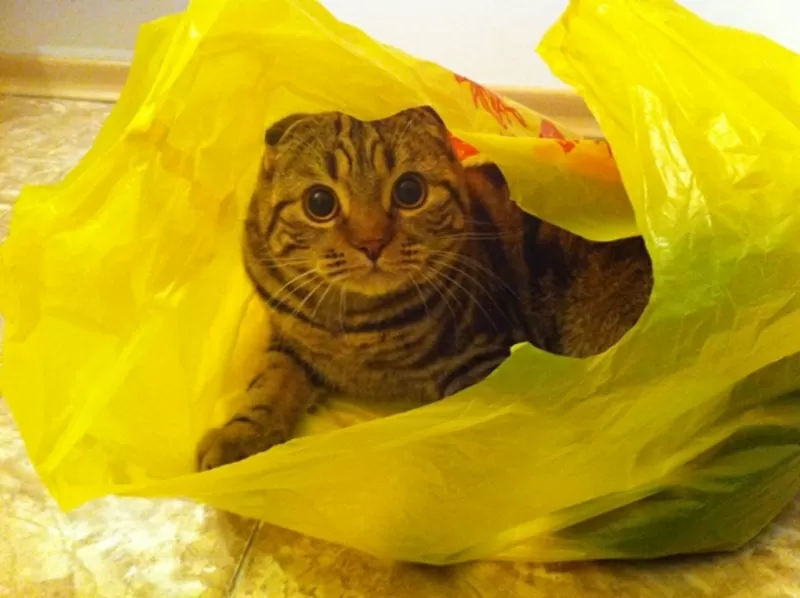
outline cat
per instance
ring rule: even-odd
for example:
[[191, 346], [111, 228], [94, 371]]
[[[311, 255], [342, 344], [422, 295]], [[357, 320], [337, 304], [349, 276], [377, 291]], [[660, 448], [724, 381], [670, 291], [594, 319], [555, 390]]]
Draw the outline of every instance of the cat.
[[271, 335], [263, 370], [253, 381], [225, 426], [208, 431], [197, 447], [197, 467], [203, 471], [237, 461], [288, 440], [301, 416], [326, 396], [377, 397], [386, 401], [413, 398], [421, 404], [437, 400], [481, 381], [508, 356], [513, 345], [523, 341], [557, 354], [584, 358], [610, 348], [636, 323], [648, 302], [652, 284], [652, 265], [641, 237], [605, 243], [591, 242], [524, 213], [510, 198], [508, 186], [500, 169], [493, 163], [464, 167], [455, 156], [445, 124], [432, 107], [417, 107], [380, 120], [362, 121], [341, 113], [289, 116], [268, 128], [262, 168], [244, 225], [243, 260], [253, 285], [270, 310]]

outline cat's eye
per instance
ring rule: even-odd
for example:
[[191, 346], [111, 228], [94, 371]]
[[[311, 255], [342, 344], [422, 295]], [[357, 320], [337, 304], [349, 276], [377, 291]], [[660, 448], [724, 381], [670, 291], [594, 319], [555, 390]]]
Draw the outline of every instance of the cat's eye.
[[427, 191], [425, 182], [419, 174], [411, 173], [407, 173], [399, 178], [395, 183], [392, 192], [392, 198], [394, 203], [399, 207], [403, 209], [412, 209], [417, 208], [423, 204], [426, 198]]
[[318, 222], [322, 222], [330, 220], [337, 215], [339, 208], [339, 203], [334, 191], [329, 188], [321, 186], [317, 186], [310, 189], [306, 194], [304, 205], [305, 211], [309, 218]]

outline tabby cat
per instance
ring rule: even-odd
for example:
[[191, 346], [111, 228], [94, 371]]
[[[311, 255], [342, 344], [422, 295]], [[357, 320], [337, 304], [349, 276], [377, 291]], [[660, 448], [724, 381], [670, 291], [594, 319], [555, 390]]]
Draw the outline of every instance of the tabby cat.
[[198, 447], [198, 468], [208, 469], [236, 461], [288, 440], [301, 415], [326, 396], [337, 394], [394, 400], [412, 397], [423, 403], [443, 398], [483, 379], [509, 355], [511, 346], [524, 340], [553, 353], [579, 357], [599, 353], [613, 345], [633, 326], [646, 306], [652, 284], [651, 262], [640, 237], [607, 243], [593, 243], [522, 212], [510, 199], [506, 181], [495, 164], [464, 167], [454, 155], [444, 123], [432, 108], [413, 108], [381, 120], [365, 122], [340, 113], [289, 116], [267, 130], [263, 166], [245, 224], [244, 263], [256, 289], [270, 309], [271, 333], [265, 369], [255, 378], [227, 424], [206, 434]]

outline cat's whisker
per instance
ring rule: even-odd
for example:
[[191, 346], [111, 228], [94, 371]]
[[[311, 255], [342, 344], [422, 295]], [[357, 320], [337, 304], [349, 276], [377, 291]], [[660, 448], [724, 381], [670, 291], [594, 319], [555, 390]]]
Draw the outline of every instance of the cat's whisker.
[[[489, 313], [482, 304], [480, 300], [473, 295], [469, 290], [456, 279], [443, 272], [441, 269], [435, 274], [444, 278], [461, 289], [468, 298], [472, 300], [476, 307], [480, 309], [495, 330], [498, 334], [500, 330]], [[463, 274], [464, 273], [456, 268], [454, 268], [449, 264], [442, 262], [438, 264], [450, 268]]]
[[453, 318], [453, 321], [458, 321], [455, 310], [445, 294], [442, 290], [443, 288], [456, 303], [460, 311], [461, 307], [461, 303], [445, 283], [440, 289], [434, 277], [426, 275], [421, 268], [418, 268], [418, 272], [433, 288], [441, 297], [445, 303]]
[[455, 262], [466, 267], [471, 267], [485, 274], [502, 285], [510, 292], [515, 299], [519, 300], [520, 298], [516, 290], [500, 276], [482, 264], [477, 260], [468, 256], [451, 251], [429, 250], [429, 253], [453, 258]]
[[323, 278], [317, 286], [312, 289], [295, 309], [293, 312], [293, 317], [296, 317], [299, 312], [308, 301], [317, 291], [322, 285], [327, 284]]
[[421, 287], [417, 283], [412, 276], [410, 279], [412, 283], [415, 287], [424, 306], [425, 307], [426, 317], [430, 318], [430, 313], [427, 302], [422, 291]]
[[310, 317], [313, 322], [318, 310], [324, 301], [327, 295], [334, 286], [334, 284], [329, 282], [327, 287], [320, 298], [318, 299], [315, 307]]
[[440, 240], [507, 240], [519, 238], [522, 234], [518, 233], [508, 233], [510, 234], [497, 233], [463, 232], [449, 235], [442, 235], [435, 237]]
[[290, 266], [294, 266], [298, 264], [308, 263], [308, 260], [302, 259], [297, 259], [289, 261], [275, 260], [259, 260], [258, 263], [266, 267], [275, 267]]
[[338, 282], [346, 279], [351, 273], [356, 272], [362, 268], [355, 266], [345, 268], [341, 268], [334, 271], [328, 271], [325, 273], [327, 278], [334, 280]]
[[350, 346], [350, 339], [345, 327], [344, 316], [346, 312], [346, 308], [344, 306], [346, 298], [344, 287], [340, 287], [339, 302], [339, 321], [341, 332], [344, 337], [345, 343], [346, 345]]
[[309, 261], [305, 258], [288, 258], [260, 257], [258, 260], [259, 263], [266, 265], [290, 265], [300, 263], [306, 263]]
[[[294, 277], [278, 289], [273, 295], [274, 300], [281, 304], [285, 305], [285, 300], [280, 298], [281, 293], [285, 290], [288, 298], [288, 294], [299, 290], [305, 287], [307, 283], [313, 281], [313, 276], [307, 280], [305, 280], [300, 284], [295, 284], [300, 280], [316, 273], [314, 269], [310, 269]], [[287, 287], [294, 284], [294, 286], [291, 290]]]
[[508, 322], [508, 317], [505, 313], [504, 309], [499, 305], [492, 292], [480, 283], [479, 280], [472, 276], [466, 271], [458, 267], [451, 263], [433, 261], [440, 265], [445, 266], [457, 272], [466, 277], [483, 292], [485, 296], [489, 299]]

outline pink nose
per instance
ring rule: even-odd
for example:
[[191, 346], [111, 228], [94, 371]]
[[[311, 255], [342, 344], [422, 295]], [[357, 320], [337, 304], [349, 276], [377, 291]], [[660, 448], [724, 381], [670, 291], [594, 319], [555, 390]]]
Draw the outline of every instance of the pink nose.
[[386, 241], [379, 239], [373, 239], [369, 240], [361, 241], [355, 244], [355, 247], [367, 256], [373, 262], [377, 261], [386, 245]]

